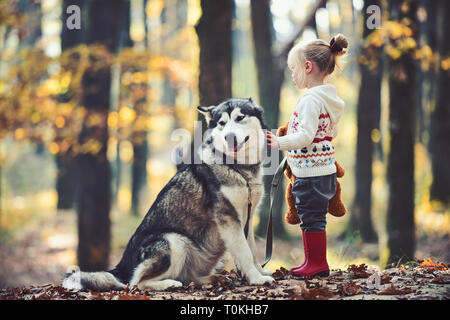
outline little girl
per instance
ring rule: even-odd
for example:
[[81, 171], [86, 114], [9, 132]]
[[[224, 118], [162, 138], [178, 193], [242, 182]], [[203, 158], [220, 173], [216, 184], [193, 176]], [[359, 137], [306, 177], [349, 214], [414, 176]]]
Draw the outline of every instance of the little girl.
[[328, 201], [336, 194], [336, 179], [335, 150], [331, 142], [337, 134], [337, 126], [344, 109], [344, 102], [338, 95], [335, 87], [331, 84], [324, 84], [324, 79], [334, 71], [337, 58], [345, 53], [348, 46], [348, 40], [342, 35], [337, 35], [328, 43], [322, 40], [317, 40], [304, 44], [299, 43], [292, 48], [288, 56], [288, 65], [292, 73], [292, 79], [299, 89], [308, 88], [298, 101], [290, 118], [287, 134], [279, 138], [267, 129], [266, 134], [268, 146], [287, 151], [288, 163], [296, 178], [292, 188], [292, 192], [296, 198], [296, 206], [301, 222], [305, 260], [301, 265], [291, 268], [292, 273], [299, 276], [329, 276], [329, 268], [326, 257], [326, 215], [328, 208]]

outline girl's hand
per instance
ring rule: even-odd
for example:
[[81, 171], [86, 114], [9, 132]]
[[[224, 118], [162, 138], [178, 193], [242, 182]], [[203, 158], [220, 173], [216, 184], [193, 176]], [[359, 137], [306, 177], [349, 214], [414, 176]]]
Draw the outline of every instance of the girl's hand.
[[267, 145], [271, 147], [279, 149], [280, 145], [279, 144], [277, 136], [273, 134], [270, 130], [266, 130], [266, 137]]

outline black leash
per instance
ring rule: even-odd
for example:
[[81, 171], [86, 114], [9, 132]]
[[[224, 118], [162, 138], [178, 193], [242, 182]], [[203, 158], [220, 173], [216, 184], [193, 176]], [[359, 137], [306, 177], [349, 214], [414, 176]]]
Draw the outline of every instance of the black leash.
[[[273, 211], [273, 206], [276, 194], [277, 194], [282, 177], [287, 164], [287, 157], [284, 157], [277, 169], [273, 177], [271, 185], [270, 196], [270, 210], [267, 228], [266, 237], [266, 256], [262, 266], [263, 267], [269, 262], [272, 256], [273, 240], [273, 225], [272, 221]], [[252, 205], [251, 200], [251, 190], [250, 185], [247, 180], [248, 196], [248, 209], [246, 222], [244, 228], [244, 233], [246, 238], [248, 238], [249, 224], [250, 217]]]
[[246, 179], [246, 182], [248, 190], [248, 207], [246, 223], [245, 222], [244, 231], [245, 237], [247, 240], [248, 236], [249, 228], [249, 224], [251, 212], [252, 205], [251, 200], [251, 190], [249, 182]]
[[277, 194], [283, 173], [286, 167], [287, 163], [287, 157], [284, 157], [277, 169], [273, 177], [271, 185], [270, 196], [270, 210], [267, 228], [266, 239], [266, 256], [262, 266], [263, 267], [269, 262], [272, 256], [273, 238], [273, 226], [272, 222], [273, 206], [276, 194]]

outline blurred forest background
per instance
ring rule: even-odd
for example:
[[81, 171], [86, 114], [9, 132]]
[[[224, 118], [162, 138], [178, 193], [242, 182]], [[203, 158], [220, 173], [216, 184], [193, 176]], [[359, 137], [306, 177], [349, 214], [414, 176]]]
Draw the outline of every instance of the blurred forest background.
[[[328, 217], [328, 257], [331, 269], [344, 268], [351, 263], [365, 263], [382, 267], [427, 258], [450, 263], [450, 114], [449, 97], [450, 53], [449, 0], [219, 0], [0, 0], [0, 287], [44, 284], [59, 281], [68, 265], [76, 264], [85, 270], [105, 269], [117, 263], [129, 239], [159, 192], [177, 170], [170, 157], [178, 142], [170, 138], [174, 128], [184, 128], [193, 132], [194, 121], [198, 119], [195, 106], [216, 104], [230, 97], [251, 97], [263, 107], [269, 128], [274, 129], [286, 123], [300, 94], [293, 84], [286, 66], [287, 53], [296, 40], [329, 39], [340, 32], [348, 36], [350, 48], [342, 69], [329, 79], [347, 104], [336, 141], [337, 159], [347, 171], [341, 182], [349, 213], [342, 218]], [[300, 262], [303, 255], [299, 227], [284, 223], [284, 191], [278, 199], [273, 258], [267, 268], [289, 267]], [[262, 259], [268, 204], [267, 197], [255, 222]], [[368, 21], [381, 21], [379, 28], [370, 28]]]

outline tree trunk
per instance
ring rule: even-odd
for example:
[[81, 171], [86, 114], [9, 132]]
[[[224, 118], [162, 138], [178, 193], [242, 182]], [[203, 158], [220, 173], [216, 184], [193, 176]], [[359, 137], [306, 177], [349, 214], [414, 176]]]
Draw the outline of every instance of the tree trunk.
[[[119, 50], [128, 47], [133, 47], [134, 43], [130, 36], [131, 18], [131, 5], [130, 1], [126, 1], [123, 8], [123, 17], [119, 24], [119, 42], [118, 46]], [[113, 197], [115, 200], [115, 204], [118, 205], [119, 199], [118, 194], [119, 194], [122, 178], [122, 165], [120, 147], [120, 133], [121, 129], [118, 127], [116, 134], [118, 138], [116, 146], [116, 156], [114, 162], [112, 162], [112, 170], [114, 178], [113, 184]], [[113, 91], [111, 105], [115, 111], [120, 112], [120, 106], [121, 94], [120, 85], [122, 74], [124, 71], [119, 64], [113, 67], [114, 71], [112, 74], [112, 82], [116, 87]]]
[[[64, 0], [62, 7], [62, 13], [61, 18], [62, 16], [61, 43], [61, 47], [62, 51], [74, 47], [83, 43], [85, 35], [86, 35], [83, 31], [83, 26], [84, 28], [86, 23], [85, 19], [86, 17], [83, 13], [87, 8], [86, 0]], [[70, 5], [77, 5], [81, 10], [81, 29], [71, 29], [67, 28], [66, 23], [69, 16], [66, 11]]]
[[[91, 64], [87, 69], [82, 79], [83, 94], [82, 99], [82, 104], [87, 110], [87, 121], [92, 114], [100, 120], [94, 125], [88, 125], [86, 120], [79, 138], [81, 144], [96, 142], [100, 147], [93, 151], [80, 154], [78, 158], [80, 185], [78, 199], [78, 232], [79, 236], [78, 251], [78, 264], [83, 271], [92, 271], [105, 270], [109, 265], [110, 239], [110, 226], [111, 176], [109, 163], [106, 156], [108, 136], [107, 118], [110, 105], [111, 73], [111, 64], [105, 54], [100, 55], [101, 49], [96, 48], [90, 52]], [[97, 0], [89, 2], [86, 32], [87, 45], [99, 44], [105, 46], [110, 55], [116, 53], [119, 43], [120, 33], [120, 23], [115, 23], [124, 18], [124, 9], [127, 1], [123, 0], [110, 1], [106, 0]]]
[[[76, 161], [71, 153], [71, 147], [69, 150], [64, 154], [60, 154], [56, 155], [56, 163], [58, 171], [56, 185], [57, 192], [58, 196], [57, 209], [70, 209], [74, 207], [78, 183], [78, 174], [76, 165]], [[68, 17], [66, 11], [67, 7], [71, 5], [75, 5], [79, 6], [82, 13], [85, 8], [84, 0], [63, 0], [62, 11], [61, 50], [63, 51], [77, 46], [83, 43], [83, 34], [82, 29], [68, 29], [66, 25], [66, 21]], [[70, 91], [59, 97], [60, 102], [68, 102], [70, 99]], [[84, 24], [82, 19], [82, 28]]]
[[[173, 1], [167, 2], [161, 14], [161, 20], [164, 25], [165, 23], [165, 30], [160, 39], [162, 48], [167, 43], [173, 42], [173, 38], [185, 27], [187, 22], [188, 6], [187, 0], [171, 0]], [[170, 78], [169, 74], [165, 73], [163, 83], [163, 91], [161, 99], [161, 104], [172, 109], [174, 120], [174, 128], [179, 128], [180, 126], [181, 120], [176, 112], [175, 106], [178, 93], [177, 85]], [[182, 47], [181, 43], [169, 52], [164, 53], [172, 58], [179, 58], [179, 51]]]
[[[279, 104], [281, 91], [281, 87], [283, 82], [285, 65], [278, 65], [278, 60], [273, 53], [273, 26], [269, 2], [252, 0], [251, 3], [251, 16], [255, 59], [257, 68], [259, 99], [260, 104], [264, 109], [264, 117], [268, 128], [273, 129], [278, 128], [279, 120]], [[274, 235], [279, 238], [287, 238], [287, 233], [284, 227], [284, 211], [282, 213], [283, 197], [278, 197], [274, 205], [273, 212], [273, 223]], [[259, 214], [261, 218], [258, 226], [255, 231], [258, 236], [265, 236], [266, 232], [266, 223], [270, 209], [270, 197], [266, 196], [263, 199]], [[269, 194], [273, 175], [264, 175], [264, 182], [265, 193]], [[284, 194], [284, 188], [280, 185], [279, 194]], [[279, 160], [282, 160], [282, 153], [279, 151]]]
[[20, 27], [20, 47], [33, 47], [42, 35], [41, 22], [42, 18], [42, 14], [41, 5], [40, 1], [26, 0], [19, 0], [17, 4], [19, 10], [26, 18], [25, 22]]
[[63, 209], [70, 209], [74, 207], [77, 192], [78, 180], [77, 164], [76, 159], [69, 153], [64, 154], [58, 154], [55, 158], [58, 172], [57, 175], [56, 188], [58, 196], [57, 207], [58, 210]]
[[[231, 34], [232, 12], [233, 0], [212, 1], [208, 0], [201, 0], [202, 15], [195, 28], [198, 36], [200, 49], [200, 63], [199, 86], [200, 105], [206, 106], [215, 105], [231, 97], [232, 52], [232, 39]], [[203, 130], [207, 127], [203, 122]], [[199, 119], [203, 119], [203, 116], [199, 115]]]
[[[39, 41], [42, 36], [42, 30], [41, 26], [42, 16], [42, 10], [40, 1], [28, 0], [19, 0], [17, 3], [17, 7], [22, 15], [25, 19], [24, 23], [20, 24], [18, 28], [18, 33], [20, 41], [18, 51], [27, 50], [43, 50], [42, 45], [40, 45]], [[36, 148], [35, 151], [37, 155], [41, 155], [44, 153], [45, 149], [44, 143], [37, 141], [35, 143]]]
[[356, 192], [351, 215], [345, 234], [348, 236], [352, 236], [354, 232], [359, 231], [361, 237], [364, 242], [377, 242], [377, 235], [373, 227], [371, 216], [372, 167], [374, 148], [374, 143], [372, 139], [372, 130], [379, 128], [379, 123], [381, 108], [381, 82], [382, 74], [381, 47], [375, 47], [366, 43], [368, 37], [374, 30], [368, 29], [365, 20], [367, 7], [371, 5], [381, 5], [379, 0], [373, 0], [371, 1], [365, 1], [364, 7], [362, 11], [364, 28], [361, 55], [364, 61], [359, 63], [361, 78], [357, 108], [357, 126], [356, 167], [355, 181], [356, 185]]
[[[414, 153], [417, 95], [416, 89], [417, 66], [413, 58], [412, 52], [403, 52], [402, 56], [397, 59], [389, 58], [389, 112], [390, 134], [390, 151], [388, 157], [387, 177], [389, 188], [389, 194], [387, 218], [388, 245], [389, 253], [387, 263], [397, 263], [401, 261], [408, 261], [414, 259], [415, 245], [414, 202]], [[404, 2], [400, 1], [393, 1], [392, 5], [399, 11], [397, 21], [405, 23], [403, 19], [407, 18], [413, 31], [413, 37], [417, 39], [417, 21], [416, 17], [417, 7], [417, 1]]]
[[449, 92], [450, 74], [448, 67], [445, 69], [441, 62], [450, 56], [450, 44], [448, 40], [448, 35], [450, 31], [450, 16], [449, 12], [450, 8], [450, 2], [446, 0], [441, 0], [439, 3], [438, 26], [437, 30], [438, 36], [438, 49], [440, 58], [438, 62], [438, 69], [435, 107], [431, 115], [430, 124], [430, 141], [429, 146], [431, 157], [432, 171], [433, 179], [430, 191], [430, 199], [438, 201], [448, 207], [450, 203], [450, 168], [448, 164], [450, 160], [450, 151], [447, 149], [450, 144], [450, 96]]
[[133, 153], [132, 176], [132, 212], [134, 216], [139, 216], [140, 201], [140, 192], [143, 186], [145, 185], [147, 176], [146, 167], [148, 153], [147, 132], [140, 132], [138, 133], [141, 137], [138, 141], [136, 136], [133, 142]]
[[[140, 200], [140, 193], [146, 182], [146, 165], [148, 154], [147, 131], [134, 131], [131, 137], [131, 141], [133, 148], [133, 159], [131, 171], [131, 211], [134, 216], [139, 216]], [[147, 83], [140, 83], [131, 85], [129, 94], [131, 95], [132, 102], [137, 115], [136, 119], [146, 113], [147, 101], [146, 97], [147, 89]], [[130, 3], [128, 2], [126, 6], [125, 19], [121, 32], [122, 36], [122, 47], [133, 47], [133, 41], [130, 35], [131, 18], [130, 15]], [[146, 73], [145, 66], [144, 66], [138, 70], [130, 70], [134, 72], [142, 71]], [[145, 18], [145, 2], [143, 8]], [[118, 153], [118, 163], [120, 160], [120, 156]], [[117, 189], [119, 189], [119, 185], [117, 185]]]
[[[426, 31], [426, 43], [430, 48], [433, 54], [436, 54], [438, 51], [438, 38], [439, 32], [437, 20], [441, 20], [440, 19], [444, 13], [439, 11], [442, 1], [425, 1], [425, 6], [427, 13], [427, 17], [434, 17], [426, 19], [425, 25]], [[428, 70], [425, 74], [425, 80], [428, 85], [428, 89], [425, 93], [425, 103], [428, 104], [428, 110], [431, 110], [432, 108], [431, 104], [435, 104], [436, 85], [436, 81], [438, 74], [436, 64], [433, 62], [431, 62]], [[427, 123], [424, 128], [427, 132], [429, 129], [429, 123]]]

